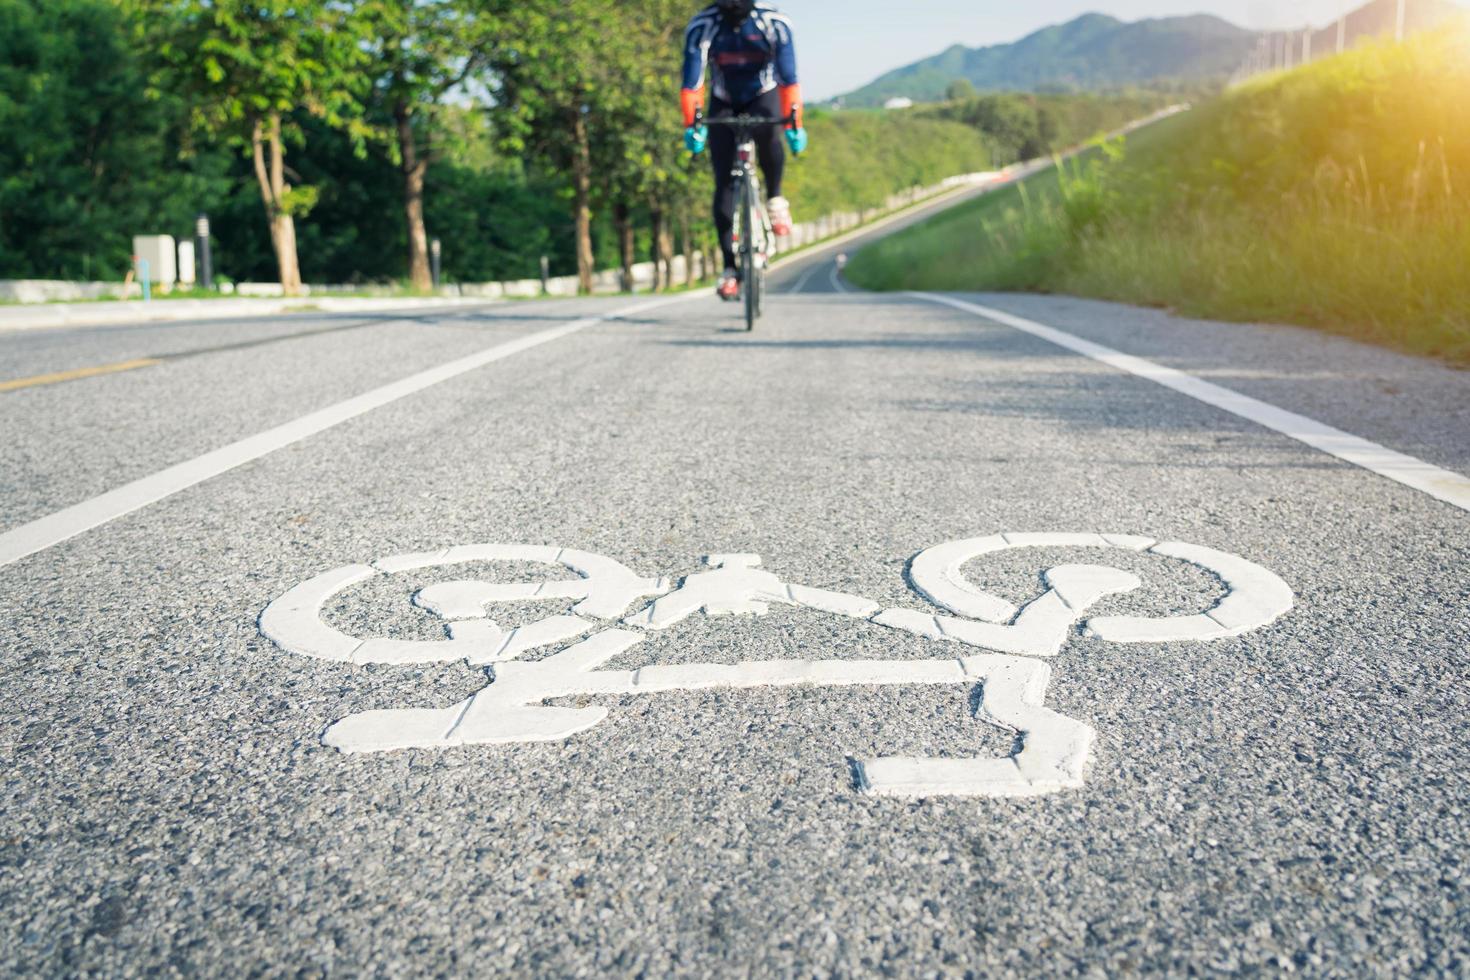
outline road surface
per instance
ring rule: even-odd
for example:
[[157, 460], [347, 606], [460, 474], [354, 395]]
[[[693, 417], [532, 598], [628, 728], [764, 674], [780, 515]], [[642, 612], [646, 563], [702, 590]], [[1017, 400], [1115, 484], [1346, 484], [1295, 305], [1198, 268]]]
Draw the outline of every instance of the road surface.
[[[1470, 961], [1470, 727], [1470, 497], [1470, 375], [1303, 330], [1173, 320], [1162, 313], [1062, 298], [972, 295], [955, 304], [850, 290], [827, 250], [793, 260], [774, 276], [768, 315], [752, 335], [709, 296], [532, 302], [411, 316], [312, 316], [0, 335], [5, 381], [63, 375], [0, 392], [0, 595], [4, 706], [0, 716], [0, 971], [9, 974], [422, 975], [767, 974], [1032, 975], [1297, 969], [1315, 975], [1463, 972]], [[611, 560], [582, 574], [573, 551]]]

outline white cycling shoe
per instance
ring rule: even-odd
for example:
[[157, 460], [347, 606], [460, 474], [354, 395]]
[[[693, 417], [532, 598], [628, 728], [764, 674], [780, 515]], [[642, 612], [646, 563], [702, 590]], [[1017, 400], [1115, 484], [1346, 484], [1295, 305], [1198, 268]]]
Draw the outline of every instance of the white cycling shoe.
[[785, 237], [790, 235], [792, 231], [792, 220], [790, 206], [788, 200], [783, 197], [771, 197], [767, 203], [767, 209], [773, 233], [778, 237]]
[[740, 283], [737, 271], [732, 268], [727, 268], [723, 273], [717, 286], [717, 295], [724, 301], [734, 301], [738, 299], [740, 294]]

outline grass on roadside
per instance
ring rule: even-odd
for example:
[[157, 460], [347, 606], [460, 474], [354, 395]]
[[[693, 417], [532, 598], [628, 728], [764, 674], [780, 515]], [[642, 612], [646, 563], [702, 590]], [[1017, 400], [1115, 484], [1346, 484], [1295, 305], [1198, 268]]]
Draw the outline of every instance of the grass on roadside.
[[1248, 84], [1197, 110], [1132, 136], [1126, 148], [1101, 147], [1059, 169], [931, 220], [858, 253], [846, 275], [860, 285], [878, 289], [1054, 291], [1172, 308], [1185, 315], [1309, 325], [1461, 364], [1470, 364], [1470, 113], [1470, 29], [1457, 27], [1422, 36], [1404, 45], [1378, 44]]

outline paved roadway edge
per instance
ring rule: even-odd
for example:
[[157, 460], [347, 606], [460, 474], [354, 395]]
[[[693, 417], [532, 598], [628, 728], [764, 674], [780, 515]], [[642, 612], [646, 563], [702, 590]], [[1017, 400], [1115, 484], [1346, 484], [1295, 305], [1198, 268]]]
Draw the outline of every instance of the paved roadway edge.
[[0, 567], [8, 565], [242, 465], [383, 406], [470, 371], [577, 332], [591, 326], [702, 297], [702, 293], [685, 295], [635, 304], [604, 314], [580, 319], [505, 342], [374, 389], [186, 461], [0, 534]]
[[1031, 335], [1165, 387], [1258, 424], [1342, 460], [1426, 494], [1465, 511], [1470, 511], [1470, 478], [1436, 466], [1317, 421], [1208, 382], [1183, 372], [1085, 339], [1055, 328], [992, 308], [939, 294], [909, 291], [908, 296], [958, 309]]

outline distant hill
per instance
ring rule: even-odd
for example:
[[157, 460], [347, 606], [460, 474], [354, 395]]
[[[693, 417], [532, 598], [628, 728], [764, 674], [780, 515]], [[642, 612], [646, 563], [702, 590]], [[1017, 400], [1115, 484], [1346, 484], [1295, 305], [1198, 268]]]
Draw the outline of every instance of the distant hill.
[[[1159, 82], [1223, 80], [1247, 63], [1253, 51], [1268, 63], [1284, 41], [1290, 44], [1294, 62], [1300, 58], [1302, 32], [1265, 34], [1249, 31], [1214, 16], [1200, 15], [1124, 22], [1102, 14], [1086, 14], [1064, 24], [1044, 28], [1013, 43], [976, 48], [955, 45], [941, 53], [884, 74], [871, 83], [834, 101], [853, 107], [878, 106], [895, 97], [921, 102], [941, 100], [950, 83], [964, 78], [981, 91], [1056, 91], [1115, 88]], [[1365, 38], [1394, 34], [1398, 0], [1372, 0], [1344, 17], [1342, 33], [1343, 46], [1349, 48]], [[1467, 14], [1465, 0], [1406, 0], [1405, 29], [1410, 35]], [[1335, 21], [1314, 32], [1309, 48], [1313, 59], [1337, 52], [1339, 29]]]
[[1224, 79], [1240, 66], [1259, 36], [1215, 16], [1199, 15], [1126, 22], [1101, 14], [1086, 14], [1064, 24], [1044, 28], [1014, 43], [975, 48], [955, 45], [944, 52], [884, 74], [871, 83], [841, 98], [843, 106], [877, 106], [896, 96], [925, 102], [942, 99], [949, 84], [958, 79], [969, 80], [978, 90], [1064, 90], [1114, 88], [1164, 80]]

